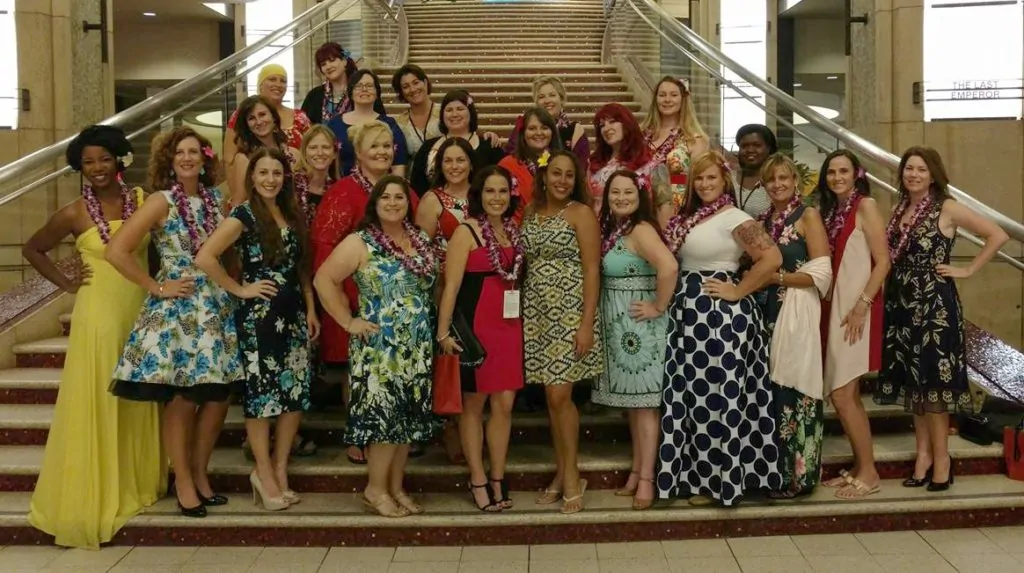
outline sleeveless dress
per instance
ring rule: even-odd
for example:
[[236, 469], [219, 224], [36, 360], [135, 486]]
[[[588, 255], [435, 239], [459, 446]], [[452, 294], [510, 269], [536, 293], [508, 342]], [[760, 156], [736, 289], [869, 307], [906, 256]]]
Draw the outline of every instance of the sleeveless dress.
[[438, 220], [438, 228], [435, 237], [435, 242], [441, 252], [446, 252], [448, 243], [458, 227], [468, 216], [468, 200], [460, 199], [450, 195], [442, 189], [438, 188], [433, 190], [443, 208]]
[[938, 275], [934, 266], [949, 263], [955, 240], [942, 234], [939, 225], [942, 203], [933, 205], [933, 210], [914, 231], [904, 254], [895, 261], [885, 288], [885, 313], [886, 323], [879, 385], [875, 394], [876, 402], [884, 404], [902, 403], [906, 411], [916, 414], [972, 411], [972, 405], [967, 376], [963, 313], [955, 281]]
[[[414, 274], [405, 268], [398, 259], [387, 253], [367, 231], [357, 231], [368, 251], [368, 265], [353, 274], [359, 292], [357, 317], [380, 326], [379, 332], [364, 340], [355, 336], [349, 339], [351, 398], [349, 415], [344, 442], [355, 445], [420, 443], [429, 441], [437, 425], [432, 410], [432, 363], [434, 347], [433, 288], [437, 272], [426, 278]], [[422, 233], [423, 242], [429, 242], [427, 235]]]
[[[90, 282], [80, 288], [75, 297], [68, 349], [41, 470], [32, 496], [28, 519], [32, 526], [54, 537], [57, 545], [98, 550], [100, 543], [109, 542], [126, 521], [159, 499], [167, 487], [167, 462], [161, 449], [159, 405], [119, 400], [108, 392], [110, 377], [145, 296], [145, 290], [123, 277], [104, 258], [105, 246], [96, 227], [91, 227], [76, 238], [75, 246], [83, 261], [93, 272]], [[148, 234], [133, 253], [141, 267], [147, 268]], [[123, 221], [109, 221], [111, 236], [117, 233]], [[143, 199], [141, 190], [137, 190], [137, 204], [141, 205]]]
[[604, 370], [600, 322], [600, 312], [596, 313], [594, 347], [579, 360], [574, 355], [575, 335], [581, 323], [583, 303], [583, 270], [576, 233], [563, 215], [568, 205], [552, 217], [543, 217], [533, 214], [524, 221], [521, 234], [525, 249], [526, 271], [522, 296], [525, 366], [525, 379], [527, 384], [559, 385], [594, 377]]
[[[819, 483], [821, 469], [821, 447], [823, 435], [823, 400], [815, 399], [793, 388], [772, 384], [780, 463], [784, 488], [794, 493], [809, 492]], [[782, 269], [789, 273], [793, 273], [810, 259], [806, 239], [797, 233], [796, 225], [807, 207], [798, 207], [786, 220], [781, 237], [777, 243], [783, 257]], [[784, 300], [786, 288], [775, 284], [765, 288], [766, 295], [763, 309], [769, 339], [774, 332], [775, 323]], [[770, 221], [765, 221], [766, 231], [770, 225]]]
[[[460, 372], [462, 391], [488, 394], [506, 391], [516, 391], [524, 387], [523, 368], [523, 330], [521, 318], [507, 319], [503, 317], [504, 292], [516, 288], [515, 284], [501, 278], [493, 269], [488, 253], [474, 230], [466, 224], [478, 246], [470, 251], [461, 285], [456, 299], [455, 308], [464, 316], [487, 353], [484, 363], [475, 368], [462, 366]], [[499, 256], [506, 271], [512, 268], [515, 255], [513, 247], [502, 247]]]
[[595, 403], [619, 408], [660, 408], [668, 318], [666, 314], [650, 321], [638, 321], [629, 316], [629, 305], [635, 301], [654, 301], [656, 296], [656, 271], [647, 261], [625, 248], [625, 237], [621, 237], [602, 260], [602, 285], [600, 307], [603, 329], [603, 344], [606, 369], [598, 378], [590, 399]]
[[883, 316], [882, 288], [877, 294], [866, 318], [864, 333], [860, 340], [852, 345], [843, 340], [845, 327], [840, 326], [844, 318], [857, 303], [864, 290], [874, 265], [864, 231], [856, 227], [858, 207], [862, 197], [858, 195], [851, 199], [855, 202], [833, 248], [833, 277], [831, 297], [822, 303], [822, 342], [825, 355], [824, 390], [825, 396], [868, 373], [878, 371], [881, 363]]
[[751, 295], [733, 303], [704, 294], [703, 282], [710, 277], [736, 282], [740, 256], [744, 253], [731, 234], [734, 229], [752, 217], [733, 207], [695, 226], [677, 253], [682, 274], [670, 307], [664, 383], [657, 487], [659, 498], [701, 495], [720, 501], [726, 507], [742, 501], [744, 490], [779, 489], [782, 481], [778, 468], [779, 455], [775, 440], [775, 423], [768, 363], [768, 342], [760, 309]]
[[654, 161], [665, 164], [668, 170], [673, 204], [677, 211], [685, 203], [688, 186], [688, 176], [691, 160], [690, 154], [685, 135], [682, 131], [677, 129], [675, 133], [671, 133], [659, 146], [654, 144], [654, 134], [652, 130], [643, 135], [652, 153]]
[[310, 407], [311, 362], [310, 345], [306, 321], [306, 307], [297, 266], [301, 258], [302, 248], [294, 231], [290, 228], [280, 229], [284, 248], [281, 262], [272, 265], [265, 261], [255, 217], [247, 201], [234, 209], [230, 215], [243, 223], [244, 231], [234, 247], [241, 261], [243, 278], [247, 284], [269, 279], [277, 285], [278, 292], [269, 302], [258, 298], [240, 300], [235, 314], [241, 349], [246, 369], [246, 377], [243, 398], [245, 418], [272, 418], [286, 413], [307, 411]]
[[[159, 282], [190, 276], [196, 280], [193, 294], [187, 298], [164, 298], [148, 295], [113, 374], [112, 392], [121, 397], [134, 400], [168, 402], [178, 395], [197, 403], [228, 400], [234, 384], [240, 384], [244, 377], [239, 349], [232, 296], [212, 282], [195, 265], [188, 229], [178, 213], [171, 191], [162, 191], [148, 200], [167, 200], [169, 210], [163, 227], [153, 231], [152, 236], [160, 256]], [[207, 239], [203, 223], [205, 212], [201, 198], [194, 196], [188, 199], [201, 240]], [[221, 202], [220, 192], [211, 188], [216, 204]]]

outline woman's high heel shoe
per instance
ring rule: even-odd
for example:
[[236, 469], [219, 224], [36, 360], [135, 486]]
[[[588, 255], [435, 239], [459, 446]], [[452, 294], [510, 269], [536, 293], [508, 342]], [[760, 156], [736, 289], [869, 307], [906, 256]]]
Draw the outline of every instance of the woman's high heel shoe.
[[[635, 495], [637, 489], [637, 485], [634, 485], [634, 487], [630, 488], [626, 486], [614, 492], [614, 495], [620, 497], [630, 497]], [[627, 485], [630, 478], [631, 479], [633, 475], [636, 475], [639, 481], [639, 472], [635, 471], [630, 471], [629, 476], [627, 480]]]
[[912, 488], [918, 488], [926, 486], [932, 481], [933, 467], [929, 467], [922, 479], [918, 479], [912, 475], [901, 483], [903, 487]]
[[950, 463], [948, 480], [945, 482], [937, 482], [933, 481], [927, 485], [927, 491], [933, 492], [946, 491], [954, 482], [954, 472], [952, 459], [950, 459]]
[[[500, 504], [495, 501], [492, 489], [486, 484], [477, 485], [470, 483], [469, 485], [469, 489], [472, 501], [478, 510], [488, 513], [496, 513], [502, 510]], [[488, 503], [482, 506], [478, 503], [474, 494], [474, 490], [484, 490], [487, 495]]]
[[201, 503], [193, 508], [185, 508], [178, 500], [177, 505], [182, 516], [194, 518], [205, 518], [207, 515], [206, 507]]
[[514, 504], [510, 497], [508, 484], [505, 478], [503, 477], [499, 479], [490, 479], [491, 484], [498, 484], [500, 489], [501, 497], [494, 496], [494, 501], [503, 509], [511, 509]]
[[253, 488], [253, 498], [254, 504], [258, 506], [262, 504], [263, 508], [270, 511], [278, 511], [287, 509], [290, 505], [284, 496], [273, 498], [268, 497], [264, 494], [262, 484], [255, 470], [250, 475], [250, 482]]
[[290, 489], [286, 489], [282, 492], [284, 500], [290, 505], [295, 505], [301, 502], [302, 499], [300, 495], [294, 491]]
[[197, 492], [197, 495], [202, 505], [210, 507], [211, 506], [222, 506], [228, 504], [228, 498], [222, 495], [214, 493], [211, 497], [207, 498], [202, 495], [201, 493]]

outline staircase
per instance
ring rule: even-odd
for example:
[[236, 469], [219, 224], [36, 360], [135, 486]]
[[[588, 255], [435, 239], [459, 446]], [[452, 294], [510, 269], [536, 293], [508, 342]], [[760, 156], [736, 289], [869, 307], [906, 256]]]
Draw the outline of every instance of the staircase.
[[[451, 2], [436, 0], [428, 3], [410, 2], [404, 6], [409, 26], [409, 62], [422, 66], [433, 83], [432, 98], [439, 103], [448, 91], [461, 88], [470, 92], [476, 102], [480, 130], [508, 137], [516, 119], [528, 107], [533, 106], [532, 79], [539, 75], [552, 75], [561, 79], [567, 91], [566, 114], [586, 127], [587, 133], [593, 140], [593, 117], [597, 109], [605, 103], [620, 102], [636, 113], [642, 109], [615, 66], [601, 64], [601, 46], [606, 24], [600, 0], [573, 0], [556, 2], [523, 2], [487, 3], [462, 0]], [[382, 78], [385, 104], [390, 115], [405, 110], [389, 85], [394, 68], [376, 69]]]
[[[305, 495], [302, 505], [274, 514], [255, 509], [249, 501], [248, 473], [251, 468], [239, 448], [245, 432], [240, 407], [232, 407], [211, 466], [214, 488], [231, 496], [231, 503], [200, 521], [179, 516], [171, 496], [130, 521], [114, 542], [137, 545], [286, 545], [309, 546], [348, 545], [489, 545], [673, 539], [708, 537], [966, 527], [1023, 523], [1024, 483], [1007, 480], [1002, 473], [1002, 448], [998, 445], [980, 447], [953, 436], [950, 443], [958, 481], [950, 491], [940, 494], [902, 488], [898, 483], [913, 470], [914, 440], [909, 417], [898, 408], [876, 406], [865, 393], [883, 485], [882, 493], [857, 501], [839, 502], [826, 487], [797, 502], [772, 502], [753, 496], [735, 509], [694, 508], [682, 501], [663, 501], [644, 513], [630, 510], [631, 498], [614, 497], [613, 490], [624, 483], [631, 465], [627, 422], [618, 411], [581, 416], [580, 474], [589, 481], [586, 511], [569, 517], [559, 514], [556, 506], [538, 506], [532, 503], [537, 491], [546, 486], [554, 470], [545, 414], [515, 414], [507, 475], [512, 485], [515, 509], [489, 516], [470, 506], [465, 469], [448, 463], [440, 446], [431, 446], [424, 457], [409, 461], [407, 488], [425, 504], [427, 514], [400, 519], [387, 519], [365, 513], [357, 494], [365, 483], [365, 466], [350, 465], [339, 442], [345, 424], [341, 412], [308, 414], [305, 432], [322, 447], [316, 457], [294, 460], [292, 487]], [[48, 537], [28, 527], [26, 516], [30, 496], [41, 465], [68, 338], [61, 336], [15, 345], [16, 368], [0, 370], [0, 544], [50, 543]], [[823, 445], [825, 476], [832, 477], [852, 459], [834, 412], [827, 409], [826, 439]], [[66, 333], [70, 327], [70, 315], [59, 318]]]

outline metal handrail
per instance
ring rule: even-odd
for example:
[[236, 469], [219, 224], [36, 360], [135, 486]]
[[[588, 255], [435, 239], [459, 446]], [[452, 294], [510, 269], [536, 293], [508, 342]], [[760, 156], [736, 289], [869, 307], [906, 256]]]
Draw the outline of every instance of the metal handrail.
[[[845, 128], [836, 124], [793, 97], [740, 65], [694, 32], [677, 21], [660, 6], [651, 0], [637, 0], [659, 15], [663, 25], [667, 25], [688, 42], [719, 65], [725, 67], [753, 86], [787, 107], [832, 137], [842, 142], [846, 147], [859, 152], [894, 170], [898, 169], [900, 158]], [[1006, 216], [950, 184], [949, 190], [954, 197], [966, 205], [993, 220], [1011, 237], [1017, 241], [1024, 242], [1024, 225]]]
[[[222, 75], [289, 33], [324, 13], [343, 0], [326, 0], [304, 12], [287, 24], [253, 44], [248, 46], [190, 78], [183, 81], [135, 105], [100, 122], [104, 125], [123, 126], [162, 109], [171, 102], [187, 94], [205, 82]], [[71, 136], [63, 140], [33, 152], [7, 165], [0, 167], [0, 187], [11, 182], [44, 164], [55, 161], [61, 157], [75, 136]]]
[[[691, 51], [680, 45], [659, 28], [634, 4], [633, 0], [626, 0], [634, 12], [669, 43], [714, 78], [737, 93], [743, 98], [781, 123], [820, 149], [829, 149], [833, 147], [816, 139], [800, 129], [790, 121], [739, 88], [716, 69], [697, 58]], [[1019, 270], [1024, 271], [1024, 263], [1019, 259], [1000, 250], [996, 252], [997, 257], [1007, 262]], [[961, 228], [957, 228], [957, 234], [979, 247], [984, 245], [984, 241], [975, 235]], [[896, 196], [899, 192], [890, 184], [869, 173], [869, 179]], [[649, 72], [637, 58], [635, 64], [641, 72]]]

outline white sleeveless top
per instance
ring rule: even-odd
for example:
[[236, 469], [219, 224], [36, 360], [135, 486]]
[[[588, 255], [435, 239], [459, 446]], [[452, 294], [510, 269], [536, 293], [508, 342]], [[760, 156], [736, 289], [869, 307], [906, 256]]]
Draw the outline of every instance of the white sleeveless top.
[[721, 212], [697, 225], [691, 230], [677, 253], [683, 271], [724, 271], [735, 272], [739, 267], [739, 261], [745, 250], [736, 241], [732, 235], [735, 228], [754, 219], [742, 210], [734, 207]]

